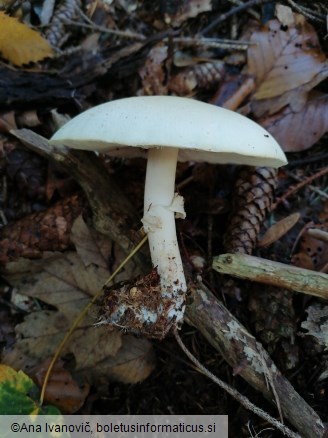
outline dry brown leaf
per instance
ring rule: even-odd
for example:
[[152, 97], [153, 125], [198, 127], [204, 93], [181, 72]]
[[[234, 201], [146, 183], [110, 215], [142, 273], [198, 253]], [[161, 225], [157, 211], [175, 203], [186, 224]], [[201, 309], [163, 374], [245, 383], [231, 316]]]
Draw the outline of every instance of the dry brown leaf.
[[282, 26], [289, 26], [294, 24], [294, 15], [292, 9], [289, 7], [281, 4], [277, 4], [275, 7], [275, 14]]
[[[298, 247], [298, 253], [294, 254], [292, 258], [292, 263], [296, 266], [304, 268], [313, 270], [320, 271], [328, 264], [328, 243], [311, 235], [310, 229], [304, 233], [300, 239]], [[313, 227], [320, 229], [324, 229], [324, 226], [320, 225], [317, 225]]]
[[143, 89], [142, 94], [147, 95], [162, 95], [167, 94], [167, 88], [165, 84], [165, 80], [166, 74], [164, 70], [165, 62], [167, 58], [168, 54], [168, 50], [167, 46], [160, 43], [151, 49], [149, 53], [145, 63], [142, 68], [139, 69], [139, 74], [142, 80]]
[[309, 96], [308, 101], [301, 111], [297, 112], [293, 111], [291, 107], [288, 106], [278, 113], [259, 121], [260, 124], [264, 127], [274, 136], [285, 152], [294, 152], [308, 149], [322, 137], [328, 130], [328, 95], [316, 92], [312, 92]]
[[189, 0], [186, 2], [181, 2], [182, 6], [179, 9], [173, 16], [166, 13], [165, 16], [165, 22], [175, 27], [179, 26], [185, 21], [190, 18], [196, 17], [201, 13], [211, 11], [212, 9], [212, 0]]
[[53, 52], [51, 47], [46, 39], [42, 37], [39, 33], [33, 30], [26, 25], [19, 22], [16, 18], [10, 17], [0, 10], [0, 51], [3, 57], [14, 65], [19, 66], [33, 62], [37, 62], [43, 60], [44, 58], [52, 56]]
[[100, 267], [108, 271], [108, 256], [112, 251], [112, 243], [106, 236], [102, 235], [87, 227], [81, 215], [75, 221], [71, 231], [71, 241], [75, 244], [77, 252], [86, 267], [93, 265]]
[[252, 103], [252, 109], [257, 118], [265, 113], [272, 114], [288, 104], [292, 106], [294, 110], [300, 110], [306, 99], [307, 92], [324, 79], [328, 74], [328, 70], [325, 56], [320, 47], [317, 36], [313, 27], [307, 23], [303, 15], [294, 14], [294, 26], [284, 26], [277, 20], [272, 20], [261, 29], [254, 31], [250, 39], [252, 43], [248, 51], [248, 64], [246, 72], [254, 76], [256, 80], [256, 89]]
[[258, 247], [265, 247], [270, 245], [278, 240], [288, 232], [298, 221], [300, 217], [300, 213], [294, 213], [279, 221], [270, 227], [263, 236], [258, 243]]
[[[90, 232], [81, 218], [77, 222], [73, 227], [73, 239], [77, 249], [77, 253], [70, 252], [54, 254], [38, 263], [26, 262], [21, 266], [17, 263], [7, 265], [7, 271], [16, 272], [8, 277], [9, 282], [19, 289], [20, 293], [41, 300], [45, 303], [53, 305], [58, 311], [44, 310], [30, 313], [22, 323], [16, 326], [16, 332], [20, 337], [11, 350], [4, 356], [3, 361], [18, 369], [29, 369], [35, 366], [53, 354], [75, 318], [109, 277], [109, 272], [106, 267], [106, 261], [112, 253], [113, 248], [101, 237], [97, 238], [96, 234]], [[141, 380], [151, 372], [153, 368], [150, 343], [134, 338], [132, 342], [119, 331], [111, 331], [105, 327], [95, 327], [98, 311], [94, 308], [75, 331], [64, 352], [74, 354], [77, 371], [88, 373], [91, 369], [94, 380], [104, 375], [111, 377], [111, 369], [125, 361], [127, 366], [122, 375], [122, 380], [129, 381], [129, 368], [132, 382]], [[124, 342], [135, 343], [136, 356], [131, 355], [127, 361], [124, 346]], [[129, 264], [125, 272], [125, 278], [133, 275], [134, 264]], [[116, 369], [113, 378], [120, 379], [119, 373]], [[97, 262], [92, 264], [92, 258]]]
[[17, 129], [15, 114], [15, 112], [14, 111], [10, 111], [6, 113], [0, 115], [0, 132], [4, 132], [8, 133], [11, 129]]
[[[15, 330], [19, 339], [10, 351], [6, 352], [3, 358], [3, 363], [13, 366], [16, 369], [22, 369], [27, 371], [35, 367], [52, 355], [68, 330], [72, 321], [59, 312], [53, 311], [39, 311], [28, 314], [22, 323], [17, 325]], [[70, 353], [74, 354], [76, 362], [76, 371], [82, 371], [92, 365], [96, 368], [98, 362], [102, 362], [106, 357], [111, 356], [115, 357], [122, 346], [122, 334], [116, 331], [110, 332], [93, 326], [94, 319], [89, 317], [73, 334], [70, 342], [65, 349], [63, 354]]]
[[[66, 368], [65, 370], [63, 361], [58, 360], [55, 364], [50, 375], [47, 385], [44, 398], [45, 402], [57, 406], [63, 413], [68, 414], [74, 413], [80, 409], [84, 403], [85, 399], [89, 392], [90, 387], [87, 382], [78, 383]], [[50, 360], [46, 360], [35, 369], [31, 371], [30, 375], [37, 384], [41, 387], [43, 384], [48, 368], [50, 364]]]
[[15, 279], [10, 279], [11, 283], [20, 289], [20, 293], [32, 297], [39, 299], [44, 302], [54, 306], [71, 320], [76, 316], [77, 309], [81, 310], [90, 300], [94, 294], [98, 291], [109, 276], [107, 271], [94, 265], [86, 267], [83, 262], [77, 254], [73, 252], [66, 252], [62, 254], [59, 253], [50, 260], [47, 260], [41, 268], [41, 272], [31, 274], [28, 272], [18, 277], [18, 281]]
[[136, 338], [132, 335], [125, 335], [123, 339], [123, 343], [118, 355], [114, 357], [109, 356], [101, 362], [98, 363], [96, 368], [92, 367], [88, 369], [88, 376], [92, 375], [96, 372], [96, 380], [99, 375], [107, 377], [107, 375], [111, 378], [126, 383], [136, 383], [142, 381], [147, 378], [154, 367], [155, 359], [151, 343], [146, 338]]

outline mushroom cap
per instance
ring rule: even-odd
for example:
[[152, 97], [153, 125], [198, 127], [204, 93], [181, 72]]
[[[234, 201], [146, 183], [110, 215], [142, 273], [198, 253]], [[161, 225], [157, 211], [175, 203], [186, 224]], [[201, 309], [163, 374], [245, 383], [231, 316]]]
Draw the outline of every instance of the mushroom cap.
[[78, 115], [57, 131], [51, 139], [51, 143], [55, 145], [63, 144], [71, 148], [93, 150], [118, 156], [138, 156], [145, 155], [144, 149], [153, 148], [179, 148], [178, 160], [183, 161], [203, 161], [213, 163], [230, 163], [260, 166], [278, 167], [287, 164], [286, 157], [278, 144], [266, 130], [251, 120], [235, 112], [206, 103], [187, 98], [171, 96], [148, 96], [144, 97], [131, 97], [108, 102], [94, 107]]

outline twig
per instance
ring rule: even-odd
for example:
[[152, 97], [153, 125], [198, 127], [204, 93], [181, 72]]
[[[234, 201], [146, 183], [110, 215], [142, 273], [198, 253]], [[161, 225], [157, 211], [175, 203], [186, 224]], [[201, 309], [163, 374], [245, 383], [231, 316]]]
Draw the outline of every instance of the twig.
[[[314, 186], [310, 184], [308, 184], [307, 187], [312, 191], [316, 193], [322, 197], [326, 199], [328, 199], [328, 195], [325, 191], [321, 190]], [[304, 181], [303, 178], [299, 177], [299, 176], [294, 174], [290, 172], [287, 172], [287, 175], [299, 182], [303, 182]]]
[[293, 186], [282, 196], [274, 203], [271, 209], [271, 211], [272, 211], [277, 208], [278, 205], [283, 202], [289, 197], [295, 193], [302, 188], [309, 184], [316, 179], [321, 177], [327, 174], [328, 172], [328, 166], [324, 168], [317, 172], [313, 175], [307, 178], [294, 186]]
[[259, 416], [261, 418], [268, 422], [285, 435], [292, 438], [301, 438], [301, 436], [291, 430], [283, 424], [255, 405], [246, 397], [241, 394], [235, 389], [220, 379], [218, 378], [199, 362], [197, 358], [189, 351], [182, 341], [179, 335], [176, 327], [174, 327], [173, 332], [177, 342], [182, 350], [187, 356], [196, 366], [200, 371], [240, 403], [243, 407]]
[[91, 22], [92, 24], [83, 23], [72, 20], [67, 19], [64, 24], [70, 24], [68, 25], [75, 26], [90, 29], [100, 32], [118, 36], [121, 37], [139, 40], [139, 41], [143, 41], [146, 39], [143, 35], [128, 31], [123, 31], [112, 29], [97, 25], [96, 24]]
[[[261, 391], [265, 398], [272, 402], [273, 398], [272, 392], [267, 384], [267, 370], [270, 370], [271, 389], [274, 385], [276, 394], [274, 399], [279, 398], [282, 412], [300, 433], [303, 438], [322, 438], [324, 433], [324, 427], [318, 416], [294, 389], [290, 383], [286, 380], [274, 364], [262, 346], [207, 288], [199, 278], [197, 283], [189, 283], [190, 301], [187, 306], [186, 317], [187, 322], [197, 328], [207, 340], [223, 357], [233, 368], [235, 374], [237, 373], [256, 389]], [[265, 367], [262, 366], [265, 361]]]
[[253, 91], [255, 87], [255, 82], [253, 77], [247, 77], [232, 95], [230, 95], [228, 99], [221, 103], [221, 102], [216, 103], [216, 95], [211, 101], [211, 103], [215, 104], [219, 103], [222, 107], [230, 110], [235, 111], [239, 108], [241, 104], [249, 94]]
[[310, 156], [307, 156], [303, 158], [297, 159], [293, 159], [288, 162], [288, 168], [299, 167], [310, 164], [310, 163], [321, 162], [325, 162], [328, 158], [328, 153], [323, 153], [314, 155]]
[[[250, 9], [251, 10], [247, 11], [249, 14], [253, 16], [256, 20], [260, 20], [260, 14], [254, 10]], [[243, 4], [242, 0], [229, 0], [230, 2], [231, 3], [238, 6], [243, 5]]]
[[[31, 149], [37, 152], [41, 155], [60, 165], [78, 181], [86, 196], [93, 213], [93, 223], [96, 229], [103, 234], [108, 235], [121, 246], [126, 253], [131, 252], [142, 236], [140, 232], [141, 224], [139, 224], [134, 208], [122, 193], [116, 183], [101, 164], [98, 158], [92, 152], [84, 151], [74, 151], [63, 147], [59, 149], [52, 146], [46, 139], [30, 130], [26, 129], [12, 130], [11, 134], [22, 141]], [[145, 256], [140, 253], [136, 255], [137, 262], [145, 269], [148, 265]]]
[[327, 242], [328, 244], [328, 233], [327, 231], [315, 228], [309, 228], [307, 231], [308, 235], [324, 242]]
[[213, 268], [222, 274], [228, 274], [236, 277], [267, 284], [318, 297], [328, 299], [328, 275], [318, 272], [260, 258], [244, 254], [224, 254], [214, 258], [213, 263]]
[[200, 34], [203, 35], [207, 33], [213, 29], [220, 23], [226, 20], [234, 15], [243, 11], [253, 6], [266, 3], [272, 0], [249, 0], [249, 1], [228, 11], [227, 13], [219, 15], [216, 19], [201, 31]]
[[[109, 33], [119, 36], [124, 37], [137, 39], [141, 40], [145, 40], [147, 38], [143, 35], [128, 31], [122, 31], [110, 29], [106, 28], [108, 27], [100, 26], [98, 25], [91, 20], [88, 15], [84, 13], [84, 12], [80, 7], [79, 9], [79, 13], [84, 20], [90, 25], [92, 29], [100, 31], [100, 32]], [[90, 26], [86, 26], [84, 27], [88, 27]]]
[[201, 38], [179, 37], [172, 38], [172, 43], [177, 43], [182, 44], [188, 46], [203, 46], [207, 47], [227, 49], [242, 50], [247, 50], [250, 46], [254, 44], [248, 41], [243, 41], [237, 40], [239, 41], [229, 39], [209, 38]]
[[325, 23], [326, 19], [325, 15], [318, 12], [312, 9], [306, 8], [305, 6], [301, 6], [292, 0], [287, 0], [291, 7], [295, 9], [307, 18], [308, 18], [314, 21], [322, 23]]

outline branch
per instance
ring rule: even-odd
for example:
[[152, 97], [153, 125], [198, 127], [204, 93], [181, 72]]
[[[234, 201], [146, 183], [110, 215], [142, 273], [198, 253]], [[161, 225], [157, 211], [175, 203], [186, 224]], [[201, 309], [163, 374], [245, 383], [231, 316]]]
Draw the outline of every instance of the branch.
[[[81, 186], [87, 198], [93, 214], [93, 224], [96, 230], [108, 236], [120, 245], [126, 253], [131, 252], [135, 246], [136, 242], [140, 241], [142, 237], [140, 230], [141, 225], [132, 205], [123, 194], [120, 189], [102, 165], [100, 161], [94, 153], [86, 151], [80, 151], [70, 150], [66, 148], [56, 148], [50, 144], [46, 139], [30, 130], [26, 129], [12, 130], [10, 133], [23, 142], [30, 149], [36, 152], [40, 155], [62, 166], [68, 174], [72, 175]], [[136, 256], [137, 263], [144, 271], [150, 267], [149, 263], [145, 255], [139, 252]]]
[[295, 390], [288, 380], [279, 371], [263, 347], [247, 330], [199, 280], [190, 287], [191, 294], [186, 313], [187, 322], [196, 327], [208, 341], [223, 357], [233, 369], [235, 374], [239, 374], [244, 379], [254, 388], [262, 393], [266, 399], [280, 407], [283, 414], [300, 433], [302, 437], [312, 438], [317, 437], [323, 437], [324, 427], [319, 417], [305, 401]]
[[291, 290], [295, 292], [299, 292], [319, 297], [328, 300], [328, 275], [323, 273], [301, 268], [248, 255], [235, 253], [237, 254], [224, 254], [214, 258], [212, 268], [222, 274], [228, 274], [240, 278], [259, 282]]

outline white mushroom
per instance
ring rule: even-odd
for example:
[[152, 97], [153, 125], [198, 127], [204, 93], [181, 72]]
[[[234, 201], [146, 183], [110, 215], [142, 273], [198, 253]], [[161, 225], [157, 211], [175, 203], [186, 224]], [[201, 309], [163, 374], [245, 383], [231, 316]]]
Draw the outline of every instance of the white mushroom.
[[168, 319], [178, 323], [183, 317], [185, 295], [187, 287], [176, 235], [175, 214], [184, 218], [183, 198], [175, 193], [175, 176], [177, 161], [203, 161], [211, 163], [230, 163], [260, 166], [278, 167], [287, 163], [285, 155], [273, 137], [260, 126], [245, 117], [231, 111], [191, 99], [168, 96], [129, 97], [109, 102], [95, 107], [79, 115], [63, 126], [51, 139], [52, 144], [63, 144], [72, 148], [94, 150], [114, 155], [134, 156], [133, 148], [137, 148], [138, 155], [144, 154], [148, 148], [148, 155], [144, 201], [144, 211], [143, 224], [148, 236], [153, 266], [158, 270], [163, 296], [170, 296], [175, 303], [167, 314]]

